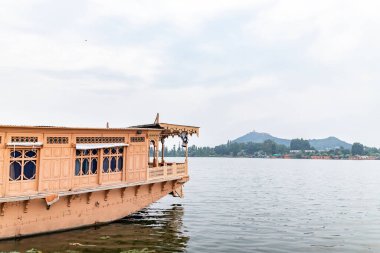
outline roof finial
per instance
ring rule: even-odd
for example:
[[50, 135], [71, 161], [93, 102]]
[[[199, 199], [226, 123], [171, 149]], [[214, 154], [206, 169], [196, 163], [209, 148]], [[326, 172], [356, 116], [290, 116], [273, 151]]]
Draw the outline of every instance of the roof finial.
[[109, 122], [106, 123], [106, 127], [108, 130], [109, 126]]
[[157, 113], [154, 123], [155, 124], [159, 124], [159, 113]]

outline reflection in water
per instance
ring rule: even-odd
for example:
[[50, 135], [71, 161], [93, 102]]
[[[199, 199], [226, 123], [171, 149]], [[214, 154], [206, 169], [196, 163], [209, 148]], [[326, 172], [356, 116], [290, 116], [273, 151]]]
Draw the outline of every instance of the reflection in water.
[[182, 205], [172, 205], [169, 209], [155, 208], [148, 208], [111, 224], [94, 228], [88, 228], [59, 233], [8, 241], [0, 242], [0, 251], [13, 251], [24, 252], [32, 248], [40, 250], [44, 252], [116, 252], [127, 251], [133, 249], [144, 250], [150, 252], [185, 252], [189, 238], [183, 231], [183, 226], [182, 219], [184, 212]]

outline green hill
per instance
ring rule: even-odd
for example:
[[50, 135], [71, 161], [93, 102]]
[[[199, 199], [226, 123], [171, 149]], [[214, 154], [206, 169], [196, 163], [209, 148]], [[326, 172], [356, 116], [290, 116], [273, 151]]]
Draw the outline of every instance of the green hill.
[[[233, 142], [242, 143], [254, 142], [255, 143], [262, 143], [266, 140], [271, 140], [278, 144], [288, 146], [289, 148], [291, 140], [275, 137], [267, 133], [261, 133], [253, 131], [249, 133], [234, 140]], [[316, 149], [317, 150], [328, 150], [337, 148], [342, 147], [346, 149], [351, 149], [352, 145], [335, 137], [327, 137], [329, 138], [319, 139], [310, 139], [309, 141], [310, 145]]]

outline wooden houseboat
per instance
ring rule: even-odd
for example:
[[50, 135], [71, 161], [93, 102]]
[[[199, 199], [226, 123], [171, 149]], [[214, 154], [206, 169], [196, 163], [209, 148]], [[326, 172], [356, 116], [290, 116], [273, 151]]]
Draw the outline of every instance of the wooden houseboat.
[[[187, 145], [189, 136], [200, 133], [198, 127], [161, 123], [157, 121], [153, 124], [124, 128], [77, 128], [34, 126], [0, 126], [0, 239], [45, 233], [105, 223], [120, 219], [143, 208], [169, 194], [182, 197], [182, 186], [189, 180], [188, 173]], [[171, 136], [180, 136], [187, 154], [184, 163], [166, 162], [163, 151], [165, 139]], [[154, 150], [152, 159], [150, 157], [150, 148]]]

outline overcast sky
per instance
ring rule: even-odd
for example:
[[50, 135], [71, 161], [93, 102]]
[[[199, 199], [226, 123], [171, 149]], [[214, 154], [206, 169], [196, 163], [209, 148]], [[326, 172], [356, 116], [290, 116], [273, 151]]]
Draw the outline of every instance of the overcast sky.
[[105, 126], [108, 120], [113, 128], [153, 122], [156, 112], [161, 112], [161, 121], [201, 126], [201, 136], [192, 140], [191, 144], [204, 145], [217, 145], [254, 130], [286, 138], [320, 138], [334, 135], [349, 142], [358, 141], [370, 146], [380, 147], [380, 15], [380, 1], [326, 0], [313, 1], [297, 0], [214, 0], [106, 1], [102, 0], [86, 1], [0, 0], [0, 124], [91, 126]]

